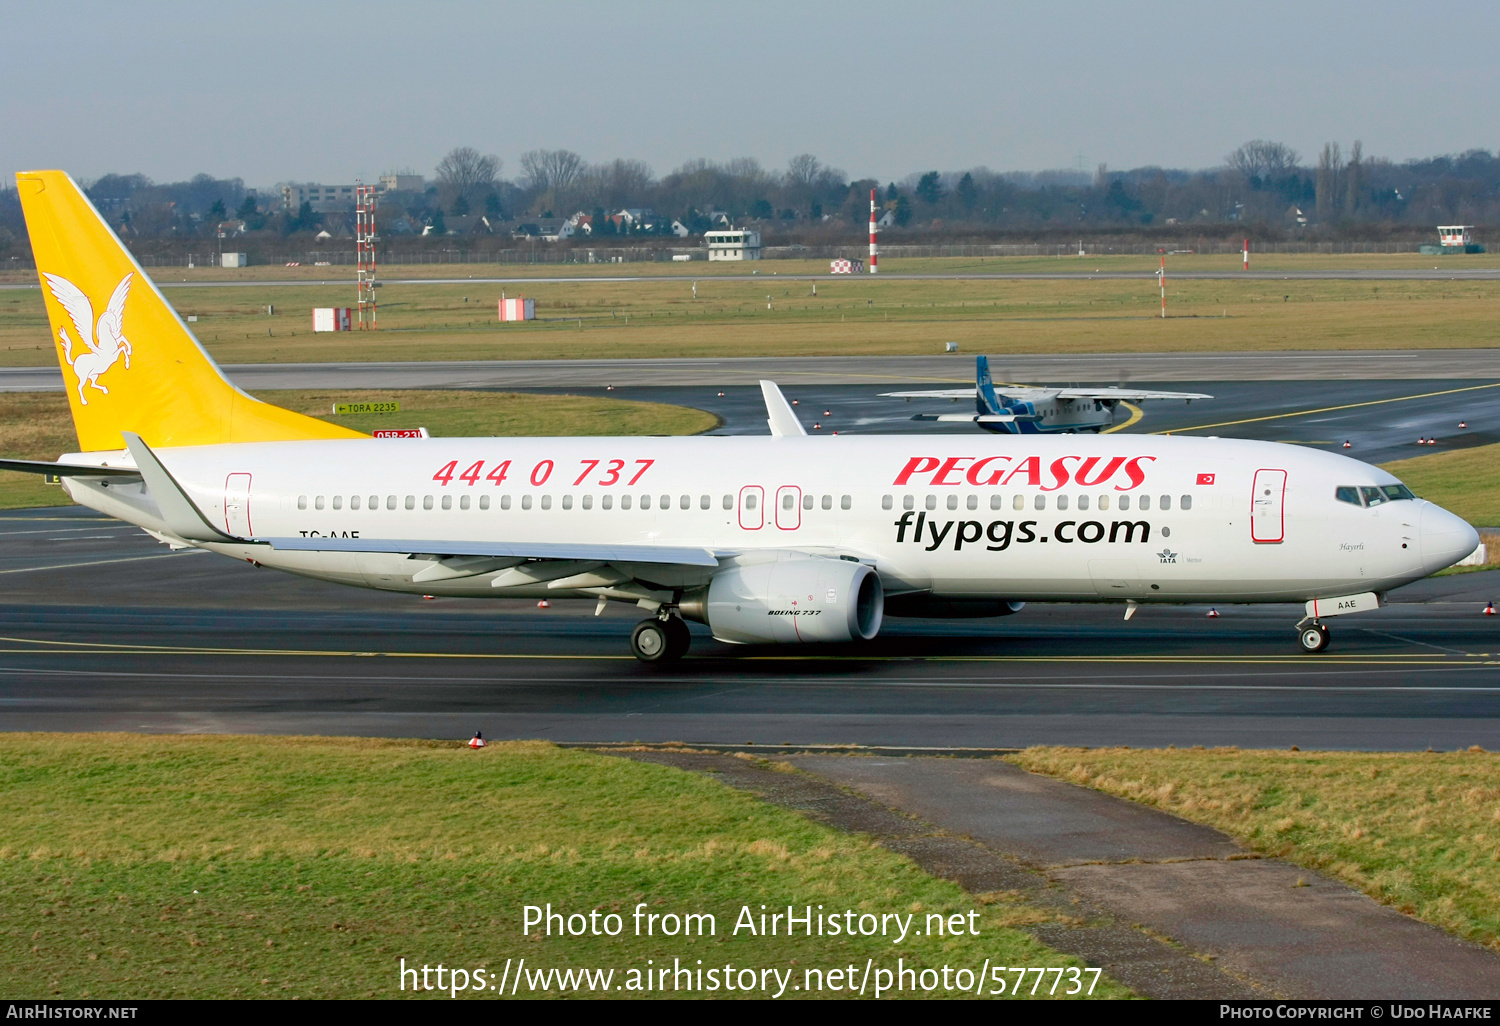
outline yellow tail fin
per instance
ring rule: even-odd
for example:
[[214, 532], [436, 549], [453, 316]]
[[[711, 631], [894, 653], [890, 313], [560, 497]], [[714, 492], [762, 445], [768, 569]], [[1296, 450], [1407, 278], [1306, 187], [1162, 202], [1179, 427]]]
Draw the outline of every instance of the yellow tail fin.
[[122, 431], [132, 431], [156, 447], [242, 442], [365, 437], [359, 433], [265, 403], [240, 391], [228, 381], [71, 178], [62, 171], [18, 172], [18, 188], [78, 439], [83, 451], [123, 449]]

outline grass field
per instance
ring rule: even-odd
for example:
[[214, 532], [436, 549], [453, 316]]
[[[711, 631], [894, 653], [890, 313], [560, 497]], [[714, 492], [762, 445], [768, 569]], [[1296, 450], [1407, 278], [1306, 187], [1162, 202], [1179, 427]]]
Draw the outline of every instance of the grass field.
[[[232, 737], [0, 735], [0, 902], [0, 991], [12, 998], [396, 997], [398, 961], [501, 972], [508, 959], [525, 957], [529, 968], [615, 968], [617, 986], [627, 970], [674, 964], [791, 970], [799, 984], [807, 968], [909, 965], [1076, 965], [1014, 928], [1049, 918], [1004, 894], [971, 896], [865, 839], [837, 832], [695, 774], [537, 743], [504, 744], [473, 752], [454, 742]], [[764, 937], [730, 933], [743, 904], [758, 914], [761, 906], [823, 905], [827, 911], [948, 913], [979, 909], [979, 936], [949, 937]], [[523, 906], [551, 903], [555, 910], [617, 912], [625, 918], [619, 937], [522, 935]], [[709, 912], [717, 919], [715, 937], [635, 937], [630, 916], [639, 901], [658, 913]], [[1102, 979], [1094, 996], [1124, 997], [1122, 988]]]
[[1037, 748], [1010, 758], [1025, 768], [1126, 797], [1222, 830], [1248, 847], [1342, 879], [1383, 903], [1492, 948], [1500, 949], [1500, 756], [1475, 749], [1457, 753], [1360, 753], [1211, 750], [1055, 749]]
[[[378, 428], [427, 427], [433, 436], [694, 435], [717, 427], [718, 420], [709, 413], [682, 407], [603, 398], [436, 390], [408, 391], [271, 390], [257, 394], [265, 401], [365, 432]], [[0, 458], [54, 460], [63, 453], [77, 450], [77, 443], [65, 395], [60, 393], [0, 393]], [[0, 472], [0, 509], [64, 504], [69, 501], [59, 486], [47, 484], [39, 475]], [[339, 416], [331, 412], [335, 402], [394, 401], [400, 401], [403, 410], [396, 414]]]
[[[1057, 280], [988, 281], [974, 280], [907, 281], [884, 278], [828, 278], [815, 282], [786, 280], [775, 274], [814, 269], [814, 262], [764, 261], [757, 281], [729, 281], [716, 274], [646, 274], [633, 281], [597, 274], [579, 282], [516, 284], [387, 284], [380, 292], [380, 332], [312, 333], [311, 307], [351, 304], [353, 284], [335, 277], [326, 285], [276, 285], [167, 289], [166, 293], [218, 361], [229, 363], [262, 362], [796, 355], [930, 354], [952, 340], [968, 353], [1272, 350], [1493, 346], [1500, 307], [1500, 283], [1460, 281], [1173, 280], [1169, 274], [1169, 318], [1161, 320], [1155, 281]], [[50, 365], [55, 359], [39, 290], [0, 291], [0, 365]], [[495, 305], [503, 293], [536, 299], [537, 322], [499, 325]], [[981, 269], [954, 259], [940, 269], [958, 272]], [[469, 275], [494, 273], [493, 265], [460, 265]], [[170, 269], [158, 269], [157, 278], [170, 285]], [[1332, 258], [1305, 257], [1303, 267]]]

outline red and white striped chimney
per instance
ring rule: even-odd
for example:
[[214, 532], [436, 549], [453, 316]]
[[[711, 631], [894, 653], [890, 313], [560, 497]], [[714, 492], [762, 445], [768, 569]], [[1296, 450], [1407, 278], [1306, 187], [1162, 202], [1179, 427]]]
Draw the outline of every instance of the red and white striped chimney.
[[878, 250], [877, 239], [876, 205], [877, 189], [872, 189], [870, 196], [869, 251], [869, 274], [877, 273]]

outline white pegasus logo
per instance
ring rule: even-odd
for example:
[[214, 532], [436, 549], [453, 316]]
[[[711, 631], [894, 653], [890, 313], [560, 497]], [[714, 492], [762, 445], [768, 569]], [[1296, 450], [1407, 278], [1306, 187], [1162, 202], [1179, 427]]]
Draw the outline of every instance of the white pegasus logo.
[[58, 335], [63, 347], [64, 357], [78, 378], [77, 389], [82, 405], [88, 405], [84, 391], [86, 384], [108, 395], [108, 388], [98, 383], [98, 378], [107, 371], [123, 356], [126, 369], [130, 366], [131, 345], [123, 334], [122, 321], [123, 309], [133, 275], [130, 271], [115, 288], [104, 312], [98, 319], [96, 332], [91, 301], [84, 292], [65, 278], [49, 273], [43, 275], [53, 296], [66, 310], [88, 351], [80, 353], [75, 359], [72, 352], [73, 342], [65, 328], [60, 328]]

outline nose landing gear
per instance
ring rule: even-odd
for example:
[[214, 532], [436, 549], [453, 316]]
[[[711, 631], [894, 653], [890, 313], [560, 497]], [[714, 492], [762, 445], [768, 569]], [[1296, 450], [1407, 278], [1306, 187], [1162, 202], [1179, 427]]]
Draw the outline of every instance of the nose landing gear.
[[631, 640], [631, 650], [638, 660], [648, 663], [665, 663], [677, 661], [687, 652], [690, 644], [690, 633], [684, 621], [678, 616], [670, 615], [662, 618], [653, 618], [640, 621], [632, 631]]
[[1331, 634], [1327, 625], [1316, 619], [1305, 620], [1298, 625], [1298, 642], [1303, 651], [1310, 654], [1321, 652], [1327, 648], [1331, 639]]

